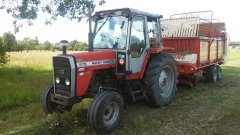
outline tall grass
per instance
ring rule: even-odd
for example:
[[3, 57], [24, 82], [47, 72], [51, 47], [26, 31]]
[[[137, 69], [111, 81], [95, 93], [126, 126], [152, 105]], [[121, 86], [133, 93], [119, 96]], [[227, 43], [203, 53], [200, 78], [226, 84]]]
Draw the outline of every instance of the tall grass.
[[47, 85], [51, 83], [52, 77], [52, 70], [51, 72], [52, 66], [52, 57], [60, 52], [40, 51], [24, 51], [22, 52], [14, 52], [8, 53], [10, 56], [10, 62], [5, 66], [0, 68], [0, 110], [6, 108], [13, 107], [19, 105], [25, 105], [34, 102], [38, 102], [42, 91]]
[[5, 66], [8, 68], [25, 68], [46, 69], [51, 69], [52, 67], [52, 59], [51, 57], [60, 53], [60, 52], [42, 51], [24, 51], [20, 52], [14, 52], [8, 53], [10, 56], [10, 62]]

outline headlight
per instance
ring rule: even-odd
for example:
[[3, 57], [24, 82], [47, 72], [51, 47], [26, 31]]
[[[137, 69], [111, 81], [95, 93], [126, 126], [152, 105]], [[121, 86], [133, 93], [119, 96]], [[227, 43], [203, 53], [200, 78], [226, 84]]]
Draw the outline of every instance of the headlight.
[[56, 77], [56, 81], [55, 79], [56, 83], [58, 83], [59, 85], [60, 81], [59, 77]]
[[68, 87], [70, 84], [70, 83], [69, 79], [67, 79], [66, 78], [65, 83]]

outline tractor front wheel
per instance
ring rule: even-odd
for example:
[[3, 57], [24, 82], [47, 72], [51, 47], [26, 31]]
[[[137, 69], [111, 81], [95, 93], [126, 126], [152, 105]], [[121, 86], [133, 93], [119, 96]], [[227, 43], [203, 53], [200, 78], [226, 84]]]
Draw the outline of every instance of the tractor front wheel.
[[52, 114], [53, 112], [62, 113], [66, 110], [67, 111], [69, 112], [72, 108], [72, 105], [66, 106], [60, 105], [55, 103], [51, 101], [51, 94], [55, 93], [54, 92], [54, 88], [52, 83], [51, 85], [48, 86], [43, 93], [41, 99], [41, 103], [40, 101], [43, 111], [47, 114]]
[[124, 103], [122, 96], [118, 93], [113, 91], [104, 91], [98, 94], [94, 97], [89, 109], [88, 110], [88, 120], [90, 127], [97, 131], [99, 133], [106, 133], [110, 132], [117, 127], [120, 122], [122, 114]]
[[52, 114], [56, 108], [56, 107], [55, 103], [51, 102], [51, 93], [52, 95], [54, 91], [53, 86], [52, 84], [48, 86], [43, 93], [41, 99], [41, 104], [43, 111], [47, 114]]

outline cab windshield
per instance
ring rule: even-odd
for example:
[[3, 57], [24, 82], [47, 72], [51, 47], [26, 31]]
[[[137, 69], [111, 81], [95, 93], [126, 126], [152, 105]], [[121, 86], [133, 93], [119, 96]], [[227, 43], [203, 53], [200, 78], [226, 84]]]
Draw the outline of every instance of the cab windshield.
[[97, 20], [95, 30], [94, 44], [93, 45], [95, 49], [125, 49], [126, 47], [127, 32], [128, 20], [126, 17], [122, 16], [107, 16], [103, 18], [102, 18], [99, 20]]

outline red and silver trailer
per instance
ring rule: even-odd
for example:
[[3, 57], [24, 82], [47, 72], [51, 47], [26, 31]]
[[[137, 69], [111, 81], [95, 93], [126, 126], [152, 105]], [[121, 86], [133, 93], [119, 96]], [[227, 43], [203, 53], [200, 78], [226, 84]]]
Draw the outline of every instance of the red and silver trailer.
[[[221, 22], [218, 20], [212, 18], [212, 11], [202, 11], [198, 12], [194, 12], [171, 15], [170, 19], [165, 19], [161, 21], [163, 42], [164, 47], [174, 48], [174, 52], [172, 54], [177, 62], [178, 64], [178, 69], [179, 77], [178, 79], [180, 84], [186, 84], [192, 87], [197, 83], [196, 74], [200, 73], [205, 76], [207, 81], [215, 82], [221, 79], [221, 70], [220, 65], [225, 63], [227, 57], [228, 43], [228, 35], [226, 32], [225, 23]], [[206, 17], [207, 14], [210, 17]], [[204, 16], [205, 18], [201, 17]]]

